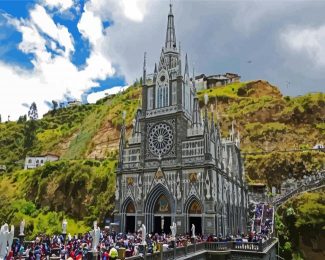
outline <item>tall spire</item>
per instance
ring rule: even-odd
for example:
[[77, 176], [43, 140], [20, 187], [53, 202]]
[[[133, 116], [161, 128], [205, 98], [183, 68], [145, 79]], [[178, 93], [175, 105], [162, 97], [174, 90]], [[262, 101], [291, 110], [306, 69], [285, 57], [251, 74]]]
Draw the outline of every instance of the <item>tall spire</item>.
[[144, 56], [143, 71], [143, 81], [142, 79], [143, 85], [146, 85], [146, 52], [144, 52]]
[[120, 135], [119, 152], [119, 167], [120, 169], [123, 163], [123, 156], [125, 145], [125, 129], [126, 131], [125, 123], [126, 113], [124, 110], [122, 113], [122, 118], [123, 120]]
[[202, 125], [201, 113], [200, 111], [198, 98], [196, 96], [194, 99], [193, 111], [192, 120], [192, 124], [194, 127], [198, 127]]
[[189, 76], [189, 72], [188, 59], [187, 53], [186, 52], [185, 61], [185, 70], [184, 75], [185, 73], [184, 77], [187, 76], [188, 77]]
[[140, 122], [141, 113], [141, 109], [139, 108], [138, 108], [134, 122], [133, 129], [133, 135], [140, 133], [141, 133]]
[[176, 48], [176, 38], [174, 22], [174, 16], [172, 12], [172, 5], [170, 2], [170, 11], [168, 17], [167, 31], [166, 34], [165, 48], [169, 50], [175, 50]]

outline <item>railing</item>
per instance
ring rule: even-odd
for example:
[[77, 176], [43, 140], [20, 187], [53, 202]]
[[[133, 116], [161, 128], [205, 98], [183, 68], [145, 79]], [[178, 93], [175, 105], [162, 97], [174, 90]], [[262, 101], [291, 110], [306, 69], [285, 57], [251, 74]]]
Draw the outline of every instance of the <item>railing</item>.
[[228, 242], [209, 242], [205, 243], [205, 249], [209, 251], [225, 251], [229, 250], [229, 246]]
[[292, 191], [279, 198], [276, 198], [273, 203], [275, 206], [279, 206], [280, 205], [289, 199], [296, 195], [305, 191], [307, 191], [313, 189], [317, 187], [320, 187], [325, 185], [325, 174], [322, 174], [321, 178], [317, 180], [314, 181], [316, 182], [309, 183], [305, 185], [303, 185]]
[[[233, 251], [258, 252], [262, 253], [266, 249], [277, 240], [275, 238], [270, 238], [262, 243], [262, 241], [256, 242], [229, 241], [221, 242], [206, 242], [187, 244], [181, 247], [165, 249], [165, 251], [158, 252], [151, 254], [146, 254], [145, 259], [150, 260], [162, 259], [167, 260], [178, 259], [182, 257], [189, 256], [193, 255], [195, 253], [218, 252]], [[143, 259], [145, 256], [133, 256], [125, 259], [130, 260]]]

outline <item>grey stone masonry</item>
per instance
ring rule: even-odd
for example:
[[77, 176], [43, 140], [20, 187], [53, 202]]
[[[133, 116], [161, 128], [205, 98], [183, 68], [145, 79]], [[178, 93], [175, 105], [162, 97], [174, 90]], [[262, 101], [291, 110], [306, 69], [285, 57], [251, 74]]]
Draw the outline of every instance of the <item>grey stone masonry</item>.
[[244, 181], [244, 171], [239, 146], [240, 140], [233, 127], [229, 138], [222, 138], [218, 124], [214, 121], [215, 113], [211, 111], [212, 116], [208, 120], [208, 106], [207, 99], [202, 115], [196, 95], [195, 82], [190, 80], [189, 73], [189, 68], [186, 55], [184, 71], [182, 71], [182, 57], [176, 41], [176, 35], [172, 5], [169, 12], [165, 45], [161, 50], [161, 55], [153, 74], [147, 74], [146, 57], [144, 64], [142, 94], [142, 106], [137, 111], [134, 122], [134, 128], [130, 139], [126, 141], [125, 125], [122, 125], [119, 150], [120, 154], [116, 176], [115, 210], [114, 221], [118, 223], [121, 232], [138, 230], [141, 224], [145, 224], [148, 232], [169, 233], [171, 224], [175, 221], [177, 228], [177, 234], [189, 233], [192, 225], [196, 226], [196, 234], [231, 234], [246, 233], [247, 197], [247, 187]]

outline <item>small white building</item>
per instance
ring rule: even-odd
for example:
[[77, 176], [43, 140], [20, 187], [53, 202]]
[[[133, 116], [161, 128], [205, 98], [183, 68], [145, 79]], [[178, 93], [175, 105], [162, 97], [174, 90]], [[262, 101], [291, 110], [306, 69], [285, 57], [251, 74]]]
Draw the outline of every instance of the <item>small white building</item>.
[[67, 102], [67, 107], [80, 106], [82, 105], [82, 102], [78, 100], [72, 100]]
[[39, 156], [34, 156], [36, 157], [28, 156], [26, 157], [24, 167], [25, 171], [27, 169], [33, 169], [42, 166], [47, 162], [55, 161], [59, 160], [59, 156], [52, 154], [45, 154], [47, 155]]

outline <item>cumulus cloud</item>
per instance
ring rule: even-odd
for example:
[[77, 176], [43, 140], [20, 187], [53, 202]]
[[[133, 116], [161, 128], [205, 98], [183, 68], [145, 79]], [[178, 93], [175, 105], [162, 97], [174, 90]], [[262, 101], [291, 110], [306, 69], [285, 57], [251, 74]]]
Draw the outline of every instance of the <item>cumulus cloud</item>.
[[[159, 60], [160, 50], [164, 43], [169, 9], [169, 1], [131, 0], [86, 0], [83, 10], [77, 0], [42, 0], [33, 5], [26, 19], [7, 18], [7, 22], [13, 24], [22, 35], [22, 39], [18, 46], [21, 51], [27, 54], [34, 66], [33, 70], [25, 70], [0, 60], [0, 86], [2, 90], [0, 97], [0, 112], [4, 117], [11, 115], [13, 119], [28, 112], [21, 104], [36, 101], [41, 115], [48, 109], [44, 101], [59, 100], [63, 98], [65, 93], [79, 99], [92, 87], [98, 86], [98, 80], [104, 80], [113, 75], [123, 75], [129, 85], [142, 75], [143, 52], [147, 51], [148, 73], [154, 70], [154, 63]], [[177, 40], [182, 42], [183, 58], [186, 51], [189, 55], [190, 65], [194, 63], [196, 73], [216, 74], [230, 71], [238, 73], [246, 80], [263, 78], [281, 86], [288, 81], [296, 81], [296, 87], [284, 94], [300, 94], [309, 91], [320, 91], [324, 84], [325, 75], [305, 70], [305, 64], [298, 65], [295, 56], [307, 57], [319, 67], [325, 64], [323, 13], [325, 2], [292, 0], [282, 1], [247, 1], [243, 0], [229, 1], [181, 1], [174, 1], [174, 9]], [[55, 22], [54, 16], [58, 14], [62, 18], [67, 12], [79, 17], [77, 28], [84, 40], [90, 42], [90, 52], [81, 68], [72, 63], [71, 58], [76, 51], [76, 40], [66, 26]], [[108, 91], [89, 95], [88, 101], [94, 102]], [[111, 23], [108, 28], [103, 28], [103, 21]], [[312, 81], [315, 88], [308, 88]]]
[[[70, 54], [74, 52], [74, 40], [66, 27], [56, 23], [45, 8], [37, 4], [30, 11], [30, 15], [28, 19], [17, 19], [9, 17], [8, 22], [14, 25], [18, 31], [22, 33], [22, 40], [18, 46], [20, 50], [27, 54], [32, 54], [32, 62], [34, 66], [33, 70], [26, 70], [11, 65], [4, 62], [0, 62], [0, 84], [3, 93], [0, 97], [0, 113], [5, 116], [10, 114], [12, 119], [16, 119], [21, 115], [26, 114], [28, 110], [20, 104], [28, 104], [35, 101], [38, 107], [40, 115], [46, 112], [48, 108], [45, 101], [58, 100], [62, 100], [66, 93], [77, 99], [81, 99], [84, 93], [90, 88], [98, 86], [98, 80], [102, 80], [114, 75], [115, 71], [109, 59], [101, 53], [101, 48], [104, 37], [104, 32], [100, 31], [96, 36], [96, 42], [92, 42], [90, 53], [82, 69], [79, 68], [71, 62]], [[88, 35], [89, 40], [93, 40], [92, 36]]]
[[302, 27], [292, 27], [287, 29], [281, 34], [281, 38], [283, 42], [295, 55], [299, 55], [303, 58], [307, 57], [310, 61], [316, 65], [321, 67], [325, 66], [325, 25], [317, 27], [300, 28]]
[[73, 5], [74, 4], [73, 0], [44, 0], [44, 4], [50, 8], [56, 8], [60, 10], [61, 12], [70, 9]]
[[51, 17], [50, 16], [42, 6], [36, 4], [35, 9], [34, 9], [30, 12], [31, 20], [34, 25], [37, 26], [40, 31], [46, 34], [59, 44], [60, 46], [64, 47], [64, 51], [65, 55], [69, 55], [71, 53], [70, 52], [74, 51], [73, 41], [72, 37], [67, 28], [59, 24], [55, 24]]
[[89, 95], [88, 95], [87, 99], [89, 103], [95, 103], [100, 99], [113, 94], [116, 94], [127, 89], [130, 86], [117, 86], [106, 90], [94, 93], [92, 93]]
[[84, 11], [78, 24], [78, 28], [81, 34], [87, 39], [95, 46], [97, 42], [103, 35], [103, 29], [102, 22], [100, 18], [100, 17], [95, 15], [94, 12], [90, 11], [88, 5], [85, 6], [85, 11]]

